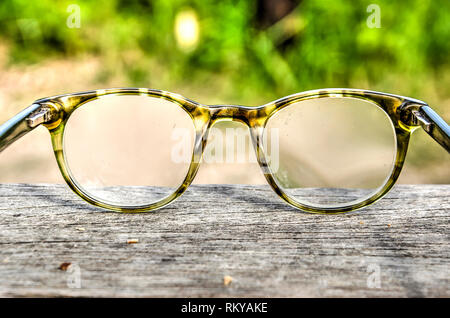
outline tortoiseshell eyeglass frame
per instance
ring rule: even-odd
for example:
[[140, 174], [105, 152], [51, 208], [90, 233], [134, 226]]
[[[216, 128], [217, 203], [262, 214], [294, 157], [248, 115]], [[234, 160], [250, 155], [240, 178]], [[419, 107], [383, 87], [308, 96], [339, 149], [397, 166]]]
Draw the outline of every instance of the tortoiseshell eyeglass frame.
[[[198, 170], [210, 128], [216, 121], [229, 120], [238, 121], [248, 126], [258, 161], [269, 184], [278, 195], [292, 206], [311, 213], [340, 213], [353, 211], [366, 206], [378, 200], [390, 190], [399, 176], [405, 159], [411, 133], [420, 126], [445, 149], [450, 153], [450, 126], [432, 110], [425, 102], [411, 98], [373, 91], [353, 89], [323, 89], [297, 93], [257, 107], [252, 107], [233, 105], [204, 105], [170, 92], [144, 88], [119, 88], [117, 89], [104, 89], [78, 93], [61, 95], [39, 99], [0, 127], [0, 152], [20, 137], [42, 124], [49, 130], [56, 159], [60, 170], [69, 187], [83, 199], [96, 206], [120, 212], [146, 212], [165, 206], [180, 196], [192, 182]], [[187, 112], [193, 120], [195, 129], [195, 143], [189, 170], [182, 184], [170, 195], [152, 204], [140, 206], [119, 206], [102, 202], [85, 192], [71, 175], [67, 166], [63, 150], [63, 136], [66, 123], [72, 113], [83, 104], [108, 95], [141, 95], [164, 99], [177, 104]], [[269, 118], [281, 109], [295, 102], [326, 97], [349, 97], [373, 102], [389, 116], [396, 133], [396, 143], [397, 149], [394, 168], [383, 186], [367, 199], [347, 206], [320, 208], [299, 203], [284, 192], [278, 185], [267, 164], [262, 137], [265, 126]]]

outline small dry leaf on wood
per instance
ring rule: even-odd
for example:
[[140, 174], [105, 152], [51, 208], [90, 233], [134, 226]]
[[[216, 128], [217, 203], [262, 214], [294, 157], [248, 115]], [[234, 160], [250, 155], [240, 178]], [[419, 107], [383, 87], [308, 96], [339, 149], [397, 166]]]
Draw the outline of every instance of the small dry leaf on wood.
[[71, 263], [69, 262], [63, 262], [65, 263], [61, 263], [59, 267], [59, 269], [63, 271], [67, 271], [67, 270], [71, 265]]
[[233, 279], [232, 277], [227, 275], [228, 276], [224, 276], [223, 280], [224, 286], [226, 286], [230, 285]]

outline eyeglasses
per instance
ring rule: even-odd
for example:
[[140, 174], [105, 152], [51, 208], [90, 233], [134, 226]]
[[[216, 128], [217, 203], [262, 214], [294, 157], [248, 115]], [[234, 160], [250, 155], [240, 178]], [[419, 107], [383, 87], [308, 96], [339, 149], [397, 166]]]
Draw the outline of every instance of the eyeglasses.
[[163, 207], [179, 197], [192, 182], [198, 170], [208, 139], [210, 128], [219, 121], [237, 121], [247, 126], [258, 162], [266, 179], [274, 191], [289, 204], [304, 211], [315, 213], [336, 213], [352, 211], [371, 204], [386, 194], [396, 182], [403, 165], [412, 132], [420, 126], [450, 153], [450, 127], [424, 102], [411, 98], [371, 91], [351, 89], [326, 89], [304, 92], [288, 96], [261, 106], [251, 107], [232, 105], [204, 105], [170, 92], [143, 88], [121, 88], [91, 91], [39, 99], [0, 127], [0, 151], [39, 125], [43, 125], [49, 130], [58, 166], [69, 187], [84, 200], [99, 207], [122, 212], [144, 212]]

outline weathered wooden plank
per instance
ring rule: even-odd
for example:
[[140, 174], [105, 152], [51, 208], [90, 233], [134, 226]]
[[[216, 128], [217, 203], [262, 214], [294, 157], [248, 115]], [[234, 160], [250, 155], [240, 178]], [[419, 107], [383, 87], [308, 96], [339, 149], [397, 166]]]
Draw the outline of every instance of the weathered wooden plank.
[[[83, 202], [64, 185], [35, 185], [1, 184], [0, 192], [0, 296], [160, 296], [165, 297], [206, 296], [288, 296], [433, 296], [450, 297], [449, 235], [450, 185], [399, 186], [378, 203], [353, 214], [324, 216], [301, 213], [285, 204], [266, 186], [215, 185], [193, 186], [175, 203], [154, 213], [138, 214], [123, 214], [106, 212]], [[72, 263], [67, 272], [57, 269], [62, 262]], [[234, 280], [226, 287], [223, 282], [224, 275], [230, 275]], [[139, 243], [127, 244], [129, 239], [138, 239]]]

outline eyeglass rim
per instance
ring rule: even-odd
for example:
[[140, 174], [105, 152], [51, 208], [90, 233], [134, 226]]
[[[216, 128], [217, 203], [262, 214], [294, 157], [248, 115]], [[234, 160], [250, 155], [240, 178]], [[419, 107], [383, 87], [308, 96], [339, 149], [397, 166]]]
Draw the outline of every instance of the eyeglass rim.
[[[96, 206], [119, 212], [145, 212], [152, 211], [165, 206], [181, 196], [194, 179], [199, 167], [208, 136], [209, 129], [216, 121], [229, 119], [243, 122], [249, 126], [258, 161], [271, 188], [287, 203], [303, 211], [312, 213], [333, 214], [354, 211], [373, 203], [385, 195], [392, 187], [398, 179], [405, 160], [411, 134], [419, 125], [410, 125], [403, 120], [401, 110], [412, 105], [417, 107], [428, 106], [425, 102], [413, 98], [367, 90], [334, 88], [335, 89], [322, 89], [303, 92], [284, 97], [260, 106], [218, 105], [205, 105], [184, 97], [178, 94], [160, 90], [141, 88], [114, 88], [60, 95], [36, 100], [35, 104], [45, 103], [54, 105], [59, 113], [59, 119], [46, 125], [50, 132], [55, 156], [60, 170], [68, 186], [84, 200]], [[397, 149], [394, 166], [391, 175], [383, 186], [374, 194], [362, 202], [338, 207], [316, 207], [299, 203], [284, 192], [277, 184], [271, 172], [264, 168], [267, 164], [261, 141], [264, 128], [269, 118], [281, 109], [295, 102], [326, 97], [351, 97], [369, 101], [377, 105], [388, 115], [395, 129]], [[72, 113], [80, 106], [93, 100], [112, 95], [139, 95], [160, 98], [176, 103], [186, 111], [194, 121], [195, 131], [195, 143], [189, 170], [182, 184], [170, 195], [154, 203], [138, 206], [131, 206], [115, 205], [103, 202], [91, 196], [78, 185], [67, 166], [63, 150], [63, 137], [65, 124]]]

